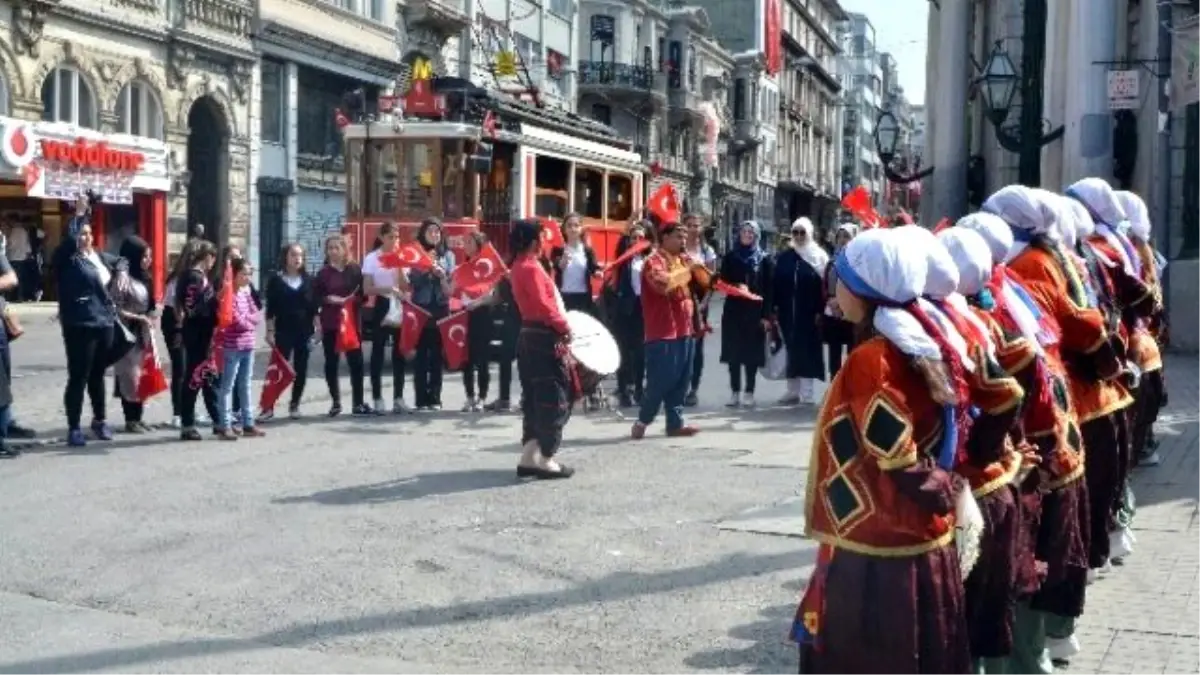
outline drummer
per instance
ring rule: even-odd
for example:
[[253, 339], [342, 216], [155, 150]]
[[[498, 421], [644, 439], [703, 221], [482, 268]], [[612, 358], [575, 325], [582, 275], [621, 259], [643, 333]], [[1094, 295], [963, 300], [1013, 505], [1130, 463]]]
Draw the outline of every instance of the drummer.
[[642, 270], [641, 301], [644, 319], [644, 342], [646, 386], [638, 417], [631, 430], [632, 439], [641, 439], [661, 408], [666, 407], [666, 431], [668, 436], [679, 437], [694, 436], [699, 430], [684, 423], [683, 410], [690, 383], [694, 347], [694, 301], [689, 287], [693, 271], [683, 255], [686, 232], [676, 221], [659, 225], [658, 246], [646, 260]]
[[542, 225], [535, 219], [524, 219], [513, 224], [509, 240], [514, 257], [510, 275], [513, 297], [522, 320], [517, 346], [517, 364], [522, 393], [521, 405], [523, 454], [517, 468], [518, 478], [563, 479], [573, 476], [574, 470], [557, 462], [555, 456], [561, 444], [563, 428], [570, 418], [573, 400], [573, 377], [568, 349], [570, 333], [562, 298], [551, 276], [539, 261]]

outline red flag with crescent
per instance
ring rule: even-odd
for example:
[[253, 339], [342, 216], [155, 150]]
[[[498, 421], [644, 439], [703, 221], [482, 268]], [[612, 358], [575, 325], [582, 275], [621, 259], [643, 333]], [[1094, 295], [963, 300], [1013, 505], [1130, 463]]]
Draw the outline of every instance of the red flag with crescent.
[[462, 311], [437, 321], [437, 325], [440, 332], [447, 368], [451, 370], [459, 370], [468, 361], [469, 353], [467, 340], [468, 328], [468, 311]]
[[291, 365], [278, 348], [273, 348], [264, 378], [264, 382], [260, 397], [259, 407], [262, 412], [273, 410], [277, 401], [291, 385], [295, 379], [295, 372]]
[[730, 284], [722, 280], [718, 279], [714, 285], [714, 290], [723, 293], [729, 297], [759, 302], [763, 301], [762, 297], [736, 286]]
[[659, 220], [659, 224], [678, 223], [680, 219], [680, 203], [674, 186], [670, 183], [664, 182], [648, 197], [646, 209]]
[[361, 348], [361, 340], [358, 329], [356, 302], [350, 301], [344, 304], [342, 308], [342, 315], [335, 347], [336, 353], [343, 354]]
[[492, 289], [507, 272], [507, 268], [499, 254], [489, 242], [482, 249], [476, 257], [456, 267], [451, 276], [455, 295], [466, 295], [474, 298], [483, 296]]
[[870, 194], [865, 187], [860, 185], [848, 192], [843, 198], [841, 203], [842, 207], [851, 213], [855, 218], [859, 219], [865, 230], [881, 226], [883, 221], [879, 214], [872, 207]]
[[400, 348], [401, 355], [408, 355], [415, 352], [420, 337], [430, 317], [429, 313], [423, 309], [405, 300], [402, 304], [402, 322], [399, 330]]
[[232, 266], [230, 262], [226, 262], [223, 274], [223, 280], [218, 300], [218, 307], [216, 327], [222, 329], [232, 325], [234, 318], [234, 284], [233, 279]]
[[541, 235], [541, 252], [543, 256], [549, 258], [554, 249], [564, 247], [565, 243], [563, 239], [560, 226], [552, 219], [544, 217], [541, 221], [542, 226]]
[[387, 269], [411, 268], [421, 271], [427, 271], [433, 268], [434, 261], [427, 251], [417, 242], [410, 242], [402, 245], [392, 252], [381, 254], [379, 258], [380, 266]]
[[602, 274], [602, 278], [606, 284], [614, 283], [621, 266], [625, 264], [635, 256], [649, 249], [651, 245], [649, 241], [645, 239], [641, 239], [629, 248], [606, 266]]

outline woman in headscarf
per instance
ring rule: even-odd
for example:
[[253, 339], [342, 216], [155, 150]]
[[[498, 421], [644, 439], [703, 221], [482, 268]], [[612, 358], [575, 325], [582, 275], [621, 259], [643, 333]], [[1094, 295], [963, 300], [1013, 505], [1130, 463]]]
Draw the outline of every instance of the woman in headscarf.
[[1040, 460], [1039, 469], [1029, 474], [1021, 484], [1023, 526], [1019, 547], [1025, 554], [1016, 570], [1017, 602], [1013, 627], [1013, 645], [1007, 669], [984, 666], [999, 672], [1053, 673], [1046, 649], [1046, 623], [1056, 625], [1082, 612], [1087, 576], [1089, 523], [1081, 448], [1075, 413], [1068, 392], [1066, 371], [1059, 352], [1060, 329], [1056, 321], [1039, 307], [1027, 289], [1004, 264], [1014, 244], [1013, 231], [1003, 219], [990, 213], [975, 213], [960, 219], [955, 228], [979, 233], [990, 251], [989, 278], [980, 292], [966, 296], [973, 307], [985, 311], [999, 326], [1005, 339], [996, 342], [996, 357], [1004, 369], [1018, 380], [1026, 394], [1019, 428], [1012, 433], [1015, 445], [1032, 444]]
[[569, 419], [575, 398], [573, 366], [569, 351], [570, 332], [563, 300], [552, 278], [540, 261], [541, 223], [534, 218], [515, 222], [508, 239], [515, 256], [510, 273], [512, 291], [522, 322], [517, 348], [518, 372], [522, 389], [522, 456], [517, 468], [518, 478], [559, 479], [572, 477], [574, 470], [555, 461], [555, 456], [561, 444], [563, 428]]
[[925, 286], [928, 265], [923, 252], [897, 233], [881, 229], [862, 233], [838, 254], [837, 301], [846, 318], [858, 324], [867, 338], [854, 349], [830, 386], [814, 434], [806, 497], [806, 534], [819, 542], [817, 564], [800, 604], [792, 634], [801, 644], [801, 673], [967, 673], [971, 666], [961, 574], [955, 540], [955, 506], [962, 483], [950, 471], [964, 449], [970, 423], [970, 403], [961, 360], [917, 301]]
[[[1132, 401], [1118, 380], [1123, 371], [1102, 311], [1097, 307], [1084, 270], [1062, 243], [1059, 220], [1071, 217], [1056, 195], [1014, 185], [1002, 189], [988, 198], [982, 208], [1003, 218], [1015, 236], [1009, 264], [1041, 307], [1061, 328], [1059, 350], [1066, 367], [1079, 430], [1068, 429], [1067, 443], [1087, 450], [1088, 536], [1089, 568], [1103, 569], [1109, 558], [1109, 525], [1120, 494], [1120, 447], [1124, 433], [1124, 410]], [[1082, 612], [1082, 593], [1064, 593], [1073, 601], [1051, 610], [1046, 622], [1047, 643], [1052, 659], [1067, 660], [1080, 650], [1074, 632], [1074, 621]]]
[[1166, 260], [1151, 246], [1151, 225], [1146, 204], [1137, 194], [1118, 190], [1117, 195], [1129, 219], [1128, 238], [1140, 260], [1142, 280], [1150, 290], [1154, 298], [1154, 307], [1145, 321], [1145, 333], [1139, 332], [1132, 349], [1142, 373], [1136, 409], [1137, 413], [1133, 426], [1132, 451], [1134, 463], [1149, 466], [1158, 465], [1157, 441], [1154, 436], [1153, 425], [1161, 408], [1166, 405], [1166, 388], [1161, 352], [1165, 345], [1165, 312], [1163, 300], [1161, 279]]
[[758, 370], [765, 364], [765, 334], [770, 325], [772, 272], [771, 261], [760, 246], [760, 227], [753, 221], [746, 221], [741, 225], [735, 245], [724, 257], [720, 266], [719, 278], [732, 286], [739, 287], [762, 298], [761, 302], [729, 296], [725, 298], [721, 318], [721, 361], [729, 366], [731, 397], [727, 407], [753, 407]]
[[823, 282], [828, 256], [815, 240], [812, 221], [805, 217], [800, 217], [792, 224], [789, 248], [775, 258], [772, 296], [774, 313], [787, 355], [787, 391], [779, 405], [814, 404], [814, 380], [824, 380], [825, 371], [819, 327], [825, 301]]
[[128, 236], [119, 248], [120, 260], [108, 290], [119, 315], [135, 338], [133, 347], [114, 364], [115, 394], [122, 401], [126, 432], [140, 434], [149, 430], [143, 420], [144, 402], [138, 395], [138, 386], [142, 373], [143, 358], [147, 350], [154, 350], [153, 321], [156, 311], [156, 305], [151, 288], [152, 284], [149, 274], [153, 259], [152, 251], [147, 243], [137, 236]]
[[[821, 336], [826, 346], [828, 357], [828, 366], [830, 379], [836, 375], [841, 366], [845, 354], [854, 344], [853, 324], [843, 318], [836, 302], [835, 294], [837, 283], [836, 265], [827, 265], [824, 276], [824, 291], [827, 299], [821, 323]], [[834, 238], [835, 257], [854, 237], [858, 231], [857, 226], [851, 223], [843, 223], [837, 228]]]

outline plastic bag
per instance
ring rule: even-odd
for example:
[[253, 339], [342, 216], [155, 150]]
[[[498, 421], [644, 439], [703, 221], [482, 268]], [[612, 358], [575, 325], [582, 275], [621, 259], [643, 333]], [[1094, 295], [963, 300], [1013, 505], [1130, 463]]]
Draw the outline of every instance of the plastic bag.
[[784, 341], [769, 333], [767, 334], [764, 345], [765, 355], [764, 366], [760, 373], [764, 378], [774, 381], [784, 380], [787, 376], [788, 354]]
[[399, 327], [403, 325], [403, 303], [401, 298], [394, 296], [388, 296], [387, 300], [389, 304], [388, 311], [381, 320], [381, 325], [391, 327]]
[[161, 393], [168, 390], [169, 386], [166, 376], [161, 366], [155, 348], [150, 348], [145, 350], [142, 360], [141, 372], [136, 389], [136, 396], [139, 401], [144, 402]]

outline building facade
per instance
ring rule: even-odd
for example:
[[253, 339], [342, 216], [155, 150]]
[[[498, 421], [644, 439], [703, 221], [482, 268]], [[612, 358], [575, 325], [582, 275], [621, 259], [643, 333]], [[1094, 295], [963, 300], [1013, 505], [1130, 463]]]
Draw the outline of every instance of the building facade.
[[840, 41], [843, 46], [842, 65], [846, 87], [843, 94], [842, 125], [842, 163], [841, 168], [842, 194], [861, 185], [870, 192], [875, 203], [881, 203], [884, 197], [885, 181], [881, 161], [876, 150], [874, 136], [875, 124], [883, 109], [883, 75], [876, 50], [875, 29], [865, 15], [852, 13], [839, 26]]
[[[345, 107], [344, 96], [362, 88], [366, 109], [374, 109], [380, 93], [391, 93], [400, 64], [397, 41], [397, 13], [395, 4], [379, 0], [347, 0], [339, 4], [307, 0], [259, 0], [256, 43], [262, 57], [255, 72], [255, 94], [250, 112], [262, 144], [252, 160], [256, 169], [255, 191], [251, 211], [255, 234], [249, 248], [259, 261], [260, 274], [276, 268], [284, 242], [299, 241], [308, 253], [310, 269], [319, 265], [324, 238], [340, 231], [345, 213], [345, 172], [341, 134], [335, 122], [334, 110]], [[414, 25], [426, 18], [418, 13]]]
[[6, 38], [0, 41], [0, 70], [3, 74], [1, 112], [17, 120], [40, 120], [98, 132], [95, 139], [125, 135], [164, 145], [171, 183], [165, 204], [172, 241], [181, 239], [189, 224], [203, 223], [211, 240], [245, 243], [249, 228], [249, 158], [257, 132], [247, 120], [255, 58], [251, 42], [253, 6], [236, 0], [173, 0], [163, 3], [74, 3], [69, 7], [56, 3], [2, 2], [0, 25]]
[[[897, 124], [895, 155], [891, 163], [890, 169], [904, 177], [919, 171], [920, 163], [914, 151], [915, 119], [912, 107], [899, 80], [898, 62], [889, 52], [881, 52], [878, 57], [882, 75], [883, 109], [893, 115]], [[900, 183], [892, 182], [884, 173], [884, 203], [893, 211], [901, 209], [911, 214], [919, 208], [920, 182]]]
[[[435, 65], [435, 74], [456, 74], [487, 90], [514, 92], [523, 87], [537, 87], [541, 104], [558, 110], [575, 112], [577, 91], [575, 85], [580, 37], [580, 9], [576, 0], [420, 0], [426, 6], [455, 5], [469, 20], [469, 27], [454, 36], [432, 38], [409, 30], [407, 36], [412, 48], [430, 54], [440, 54], [441, 61]], [[506, 74], [496, 65], [499, 53], [515, 54], [515, 73]]]
[[836, 24], [848, 18], [837, 2], [810, 2], [802, 0], [788, 0], [782, 7], [782, 32], [786, 66], [780, 76], [778, 171], [778, 219], [789, 223], [800, 216], [808, 216], [824, 230], [833, 225], [840, 198], [840, 166], [838, 159], [841, 125], [837, 123], [842, 84], [835, 73], [841, 50], [835, 34]]

